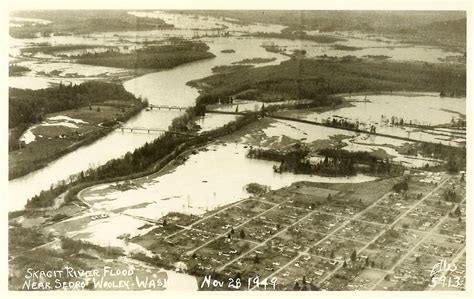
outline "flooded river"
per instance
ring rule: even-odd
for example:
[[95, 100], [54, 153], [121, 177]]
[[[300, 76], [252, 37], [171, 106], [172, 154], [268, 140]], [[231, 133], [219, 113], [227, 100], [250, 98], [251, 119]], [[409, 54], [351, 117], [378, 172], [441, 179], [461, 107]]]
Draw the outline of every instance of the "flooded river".
[[[309, 57], [327, 54], [335, 56], [353, 55], [358, 56], [387, 54], [393, 59], [437, 62], [439, 57], [456, 54], [429, 47], [401, 45], [391, 41], [373, 41], [369, 48], [352, 51], [337, 51], [333, 45], [304, 41], [297, 43], [287, 40], [242, 37], [246, 33], [265, 32], [280, 32], [283, 26], [258, 24], [240, 25], [224, 20], [156, 12], [146, 13], [148, 17], [159, 17], [176, 26], [176, 29], [138, 32], [119, 32], [92, 34], [85, 36], [56, 36], [27, 40], [10, 39], [10, 55], [15, 63], [29, 67], [31, 71], [23, 76], [10, 78], [9, 85], [13, 87], [39, 89], [61, 82], [81, 83], [87, 80], [102, 79], [108, 76], [126, 73], [124, 69], [77, 65], [72, 60], [39, 54], [34, 57], [25, 57], [20, 50], [25, 47], [46, 42], [52, 45], [81, 44], [104, 46], [132, 46], [147, 40], [161, 40], [171, 37], [193, 38], [206, 42], [216, 57], [179, 66], [173, 69], [147, 74], [124, 82], [125, 89], [155, 105], [193, 106], [199, 92], [185, 84], [189, 81], [212, 75], [212, 67], [231, 64], [244, 59], [261, 58], [275, 58], [271, 62], [255, 65], [259, 67], [280, 63], [289, 58], [284, 55], [266, 51], [261, 44], [275, 43], [289, 53], [296, 49], [306, 49]], [[131, 236], [147, 232], [139, 229], [147, 222], [139, 217], [157, 219], [169, 212], [182, 212], [200, 215], [209, 210], [249, 197], [245, 185], [254, 182], [276, 189], [301, 180], [320, 182], [361, 182], [375, 179], [364, 175], [333, 178], [286, 173], [278, 174], [273, 171], [274, 162], [250, 159], [246, 158], [246, 146], [244, 141], [240, 143], [214, 144], [190, 156], [187, 161], [170, 172], [163, 175], [156, 174], [137, 180], [137, 187], [122, 191], [115, 189], [114, 184], [98, 185], [87, 189], [80, 195], [95, 208], [111, 212], [111, 217], [93, 222], [88, 213], [60, 223], [51, 228], [57, 232], [83, 239], [105, 246], [118, 246], [133, 250], [142, 250], [121, 240], [118, 235], [127, 233]], [[9, 182], [8, 193], [9, 211], [22, 210], [28, 199], [55, 184], [91, 167], [96, 167], [154, 140], [160, 134], [128, 133], [117, 130], [89, 145], [80, 148], [52, 162], [48, 166]], [[265, 134], [269, 137], [279, 138], [284, 135], [293, 138], [314, 141], [343, 133], [335, 129], [315, 129], [311, 126], [285, 122], [280, 122], [265, 129]], [[146, 127], [166, 129], [182, 111], [151, 110], [143, 111], [126, 122], [126, 127]], [[336, 111], [340, 116], [351, 118], [365, 111], [366, 122], [378, 120], [380, 106], [364, 107], [357, 103], [353, 107]], [[465, 100], [443, 109], [424, 111], [424, 116], [433, 112], [432, 117], [449, 122], [453, 115], [465, 113]], [[234, 115], [209, 115], [197, 121], [202, 130], [210, 130], [235, 119]], [[195, 278], [170, 272], [172, 276], [170, 287], [197, 289]], [[348, 150], [360, 149], [363, 140], [348, 131]], [[340, 45], [357, 46], [361, 39], [349, 38]], [[313, 120], [330, 116], [325, 114], [306, 114], [306, 119]], [[400, 103], [394, 102], [383, 107], [389, 111], [401, 108]], [[230, 37], [217, 36], [223, 28], [233, 33]], [[383, 105], [384, 98], [373, 98], [374, 105]], [[252, 107], [257, 110], [259, 106], [249, 102], [240, 109]], [[404, 114], [414, 110], [410, 103], [408, 108], [399, 113]], [[387, 149], [391, 154], [396, 155], [395, 149]], [[420, 117], [416, 111], [410, 118]], [[231, 48], [233, 53], [222, 53]], [[379, 139], [370, 143], [383, 142]], [[223, 107], [228, 110], [235, 107]], [[77, 221], [73, 226], [70, 222]]]
[[[135, 180], [140, 186], [126, 191], [121, 191], [114, 188], [115, 183], [88, 188], [81, 193], [81, 197], [98, 209], [112, 210], [126, 208], [128, 214], [150, 218], [157, 219], [170, 212], [179, 212], [197, 215], [202, 214], [206, 211], [249, 197], [245, 187], [248, 183], [257, 183], [269, 186], [273, 189], [277, 189], [298, 181], [330, 182], [337, 183], [351, 183], [373, 180], [373, 177], [362, 175], [351, 177], [323, 177], [315, 175], [298, 175], [291, 173], [274, 173], [273, 166], [280, 163], [246, 158], [246, 145], [239, 143], [220, 145], [213, 145], [191, 156], [184, 164], [179, 166], [172, 172], [161, 176], [153, 175], [146, 178]], [[212, 167], [212, 165], [220, 165], [223, 167]]]
[[[125, 88], [136, 95], [145, 98], [152, 104], [188, 106], [193, 105], [198, 94], [197, 90], [186, 85], [188, 81], [201, 78], [212, 74], [211, 69], [216, 66], [230, 64], [248, 58], [275, 58], [275, 60], [257, 67], [278, 63], [289, 58], [280, 54], [268, 52], [261, 46], [270, 39], [239, 37], [246, 32], [278, 32], [282, 26], [260, 24], [241, 26], [220, 19], [208, 18], [198, 18], [182, 15], [178, 16], [167, 13], [158, 12], [153, 14], [175, 25], [177, 29], [139, 32], [125, 32], [93, 34], [85, 36], [72, 36], [44, 37], [32, 40], [19, 40], [11, 39], [10, 53], [15, 59], [26, 60], [19, 53], [19, 49], [33, 43], [48, 42], [53, 45], [58, 44], [79, 44], [116, 45], [126, 43], [135, 44], [146, 40], [163, 39], [173, 36], [190, 37], [198, 37], [209, 45], [210, 51], [217, 57], [183, 65], [172, 69], [149, 74], [124, 82]], [[8, 198], [10, 211], [22, 209], [28, 199], [61, 180], [67, 180], [69, 176], [92, 167], [104, 164], [108, 160], [120, 157], [126, 153], [158, 137], [157, 134], [133, 134], [116, 131], [90, 145], [85, 146], [54, 161], [46, 167], [9, 182]], [[78, 74], [67, 79], [72, 81], [92, 79], [102, 73], [121, 71], [108, 68], [89, 66], [78, 66], [68, 61], [60, 61], [44, 59], [33, 62], [25, 61], [33, 70], [27, 75], [10, 79], [10, 84], [22, 86], [33, 81], [43, 88], [45, 82], [59, 82], [56, 80], [65, 80], [67, 74]], [[127, 122], [127, 126], [162, 128], [167, 128], [173, 118], [179, 116], [181, 112], [152, 110], [142, 112]], [[221, 23], [235, 31], [232, 37], [210, 37], [218, 31]], [[231, 117], [210, 117], [206, 123], [213, 127], [232, 119]], [[55, 77], [40, 75], [39, 73], [52, 70], [56, 66], [64, 76]], [[221, 50], [233, 49], [235, 53], [222, 53]]]
[[[148, 100], [150, 104], [162, 105], [192, 106], [199, 93], [196, 89], [186, 85], [188, 81], [198, 79], [212, 74], [212, 68], [219, 65], [227, 65], [248, 58], [262, 57], [276, 59], [268, 63], [257, 65], [262, 66], [279, 63], [288, 58], [282, 55], [265, 51], [260, 45], [262, 41], [257, 39], [252, 40], [233, 38], [214, 38], [206, 42], [210, 45], [210, 52], [214, 53], [217, 57], [183, 65], [172, 69], [141, 76], [125, 82], [124, 87], [135, 95]], [[48, 166], [22, 177], [9, 181], [9, 211], [22, 209], [28, 199], [61, 180], [67, 180], [69, 176], [92, 167], [98, 166], [113, 158], [118, 158], [140, 146], [157, 138], [158, 134], [135, 133], [133, 134], [116, 131], [91, 144], [80, 148], [52, 162]], [[126, 123], [126, 127], [137, 127], [168, 128], [172, 120], [185, 112], [158, 110], [143, 111]], [[229, 48], [234, 49], [236, 53], [221, 53], [221, 51]], [[218, 118], [222, 124], [231, 120], [230, 118]], [[19, 77], [23, 82], [28, 82], [29, 77]], [[217, 126], [215, 117], [207, 123], [214, 122], [213, 127]], [[83, 65], [77, 69], [83, 69]]]

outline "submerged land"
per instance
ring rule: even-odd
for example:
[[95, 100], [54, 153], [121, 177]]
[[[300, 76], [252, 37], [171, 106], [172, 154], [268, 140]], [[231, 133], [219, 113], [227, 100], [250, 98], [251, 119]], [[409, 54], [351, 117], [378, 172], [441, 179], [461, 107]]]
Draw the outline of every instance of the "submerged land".
[[[9, 289], [14, 290], [105, 290], [109, 289], [160, 290], [174, 287], [196, 290], [386, 290], [464, 290], [466, 269], [466, 117], [465, 14], [456, 12], [417, 12], [409, 19], [397, 12], [345, 12], [342, 23], [340, 12], [216, 11], [135, 12], [117, 11], [17, 11], [9, 34], [21, 45], [14, 49], [9, 70], [11, 78], [48, 80], [48, 88], [9, 89], [9, 177], [25, 181], [25, 188], [34, 187], [25, 174], [35, 175], [34, 169], [52, 167], [59, 157], [102, 139], [107, 141], [101, 151], [133, 145], [128, 152], [114, 155], [99, 165], [88, 165], [28, 197], [23, 208], [9, 212]], [[405, 55], [379, 50], [382, 42], [401, 50], [422, 51], [430, 60], [398, 59]], [[56, 277], [25, 278], [30, 268], [65, 275], [58, 286]], [[432, 277], [432, 267], [443, 260], [458, 267], [453, 271]], [[101, 280], [110, 268], [133, 269], [134, 275], [122, 274], [107, 278], [111, 288]], [[89, 274], [70, 277], [64, 265]], [[90, 157], [80, 157], [70, 163], [86, 163]], [[71, 38], [72, 43], [57, 43], [57, 38]], [[119, 142], [106, 139], [116, 133]]]

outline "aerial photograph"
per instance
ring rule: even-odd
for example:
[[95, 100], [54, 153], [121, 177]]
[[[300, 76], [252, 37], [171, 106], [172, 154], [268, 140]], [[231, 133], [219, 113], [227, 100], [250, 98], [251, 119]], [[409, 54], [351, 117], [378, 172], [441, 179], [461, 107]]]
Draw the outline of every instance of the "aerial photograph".
[[8, 81], [8, 189], [5, 193], [8, 209], [8, 291], [15, 291], [346, 291], [425, 291], [466, 293], [467, 253], [466, 247], [467, 117], [466, 107], [467, 15], [465, 10], [314, 10], [113, 9], [21, 9], [8, 11]]

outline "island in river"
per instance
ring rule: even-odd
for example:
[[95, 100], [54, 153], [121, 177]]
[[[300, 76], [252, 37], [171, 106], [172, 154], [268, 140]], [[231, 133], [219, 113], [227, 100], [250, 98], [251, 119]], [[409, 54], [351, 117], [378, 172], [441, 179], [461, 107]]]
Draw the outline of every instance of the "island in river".
[[125, 53], [112, 49], [102, 53], [86, 53], [75, 57], [77, 63], [109, 67], [115, 67], [129, 69], [155, 69], [153, 70], [168, 69], [186, 63], [215, 57], [213, 53], [208, 52], [209, 48], [204, 42], [196, 42], [180, 39], [170, 39], [169, 44], [163, 45], [148, 45], [140, 49], [135, 49]]

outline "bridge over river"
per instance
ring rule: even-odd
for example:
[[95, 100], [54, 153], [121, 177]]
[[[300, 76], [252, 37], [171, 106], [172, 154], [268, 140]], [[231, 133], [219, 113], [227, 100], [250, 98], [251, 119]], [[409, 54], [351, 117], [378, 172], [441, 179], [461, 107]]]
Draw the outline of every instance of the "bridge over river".
[[149, 104], [148, 107], [151, 110], [155, 109], [162, 110], [175, 110], [184, 111], [190, 107], [183, 106], [169, 105], [159, 105]]
[[123, 133], [124, 133], [145, 132], [149, 134], [152, 133], [163, 133], [168, 132], [173, 134], [189, 136], [196, 136], [199, 134], [188, 132], [178, 131], [165, 129], [163, 128], [143, 127], [135, 127], [121, 126], [117, 128]]

